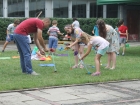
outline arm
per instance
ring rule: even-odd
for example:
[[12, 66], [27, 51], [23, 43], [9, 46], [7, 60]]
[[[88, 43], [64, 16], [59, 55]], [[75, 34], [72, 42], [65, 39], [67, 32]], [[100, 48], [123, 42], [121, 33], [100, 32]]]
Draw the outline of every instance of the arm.
[[93, 36], [94, 34], [94, 29], [92, 32]]
[[8, 39], [9, 37], [9, 35], [10, 33], [8, 29], [6, 32], [7, 34]]
[[126, 41], [128, 41], [128, 30], [126, 30], [126, 37], [127, 37]]
[[79, 39], [80, 38], [76, 38], [76, 40], [69, 46], [70, 48], [76, 44], [78, 43]]
[[92, 47], [92, 44], [89, 44], [86, 52], [81, 58], [81, 60], [85, 58], [91, 51]]
[[64, 33], [56, 32], [60, 35], [64, 35]]
[[46, 52], [47, 51], [46, 44], [45, 46], [44, 41], [42, 37], [42, 29], [41, 31], [38, 27], [37, 31], [38, 32], [34, 34], [34, 40], [39, 50], [42, 51], [41, 46], [40, 48], [40, 44]]
[[124, 35], [126, 35], [126, 33], [121, 33], [119, 30], [119, 34]]
[[50, 35], [49, 30], [47, 32], [48, 35]]

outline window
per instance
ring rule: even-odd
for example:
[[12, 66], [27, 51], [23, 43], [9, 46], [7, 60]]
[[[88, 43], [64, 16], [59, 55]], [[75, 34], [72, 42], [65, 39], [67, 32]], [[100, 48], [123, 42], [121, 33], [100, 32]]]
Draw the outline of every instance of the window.
[[41, 11], [42, 11], [42, 15], [41, 13], [40, 17], [45, 17], [45, 0], [29, 0], [29, 16], [32, 17], [37, 17], [40, 12]]
[[54, 0], [53, 3], [53, 17], [62, 18], [68, 18], [68, 0], [60, 0], [62, 1], [58, 0]]
[[3, 17], [3, 0], [0, 0], [0, 17]]
[[72, 1], [72, 17], [82, 18], [86, 18], [86, 1]]
[[103, 6], [101, 5], [96, 5], [95, 1], [94, 3], [90, 3], [90, 17], [98, 18], [103, 17]]
[[107, 5], [107, 18], [117, 18], [118, 16], [118, 5], [112, 5], [114, 4], [110, 5]]
[[8, 17], [25, 17], [25, 0], [8, 0]]

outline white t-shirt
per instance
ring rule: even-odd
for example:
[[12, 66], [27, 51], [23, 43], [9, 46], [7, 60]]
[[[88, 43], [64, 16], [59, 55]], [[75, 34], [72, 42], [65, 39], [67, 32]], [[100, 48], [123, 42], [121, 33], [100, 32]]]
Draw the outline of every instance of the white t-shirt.
[[109, 47], [109, 42], [103, 38], [99, 36], [95, 36], [91, 38], [89, 42], [90, 45], [91, 43], [94, 47], [98, 47], [98, 51], [99, 50], [106, 48], [108, 45]]
[[78, 27], [79, 29], [80, 25], [79, 23], [76, 19], [72, 24], [73, 28], [74, 28]]
[[7, 30], [8, 30], [10, 35], [13, 35], [14, 33], [15, 28], [16, 28], [13, 23], [9, 25], [8, 24]]

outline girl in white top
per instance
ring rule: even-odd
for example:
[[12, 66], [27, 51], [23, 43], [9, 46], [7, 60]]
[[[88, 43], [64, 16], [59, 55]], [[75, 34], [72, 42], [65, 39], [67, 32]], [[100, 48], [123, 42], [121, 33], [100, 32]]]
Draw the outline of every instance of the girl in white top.
[[81, 60], [85, 58], [91, 51], [92, 47], [95, 47], [97, 51], [95, 58], [95, 60], [96, 72], [91, 74], [93, 76], [97, 76], [101, 74], [100, 71], [100, 61], [101, 57], [105, 54], [109, 47], [109, 42], [103, 38], [99, 36], [92, 36], [89, 40], [88, 44], [87, 51], [81, 58]]

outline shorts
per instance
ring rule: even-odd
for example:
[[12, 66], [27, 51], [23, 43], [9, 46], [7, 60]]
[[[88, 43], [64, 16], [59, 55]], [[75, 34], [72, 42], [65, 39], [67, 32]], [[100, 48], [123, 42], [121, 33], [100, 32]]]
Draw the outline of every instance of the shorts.
[[[11, 35], [7, 35], [6, 40], [7, 41], [9, 42], [14, 41], [13, 35], [9, 34]], [[8, 36], [9, 36], [9, 37], [8, 38]]]
[[81, 42], [78, 42], [78, 45], [82, 45], [85, 46], [85, 43]]
[[106, 47], [103, 49], [97, 50], [97, 54], [104, 55], [107, 51], [109, 47], [108, 45], [107, 47]]
[[126, 37], [120, 37], [120, 45], [121, 43], [125, 44], [126, 42]]
[[49, 38], [49, 48], [53, 48], [56, 49], [58, 44], [58, 39], [54, 38]]

